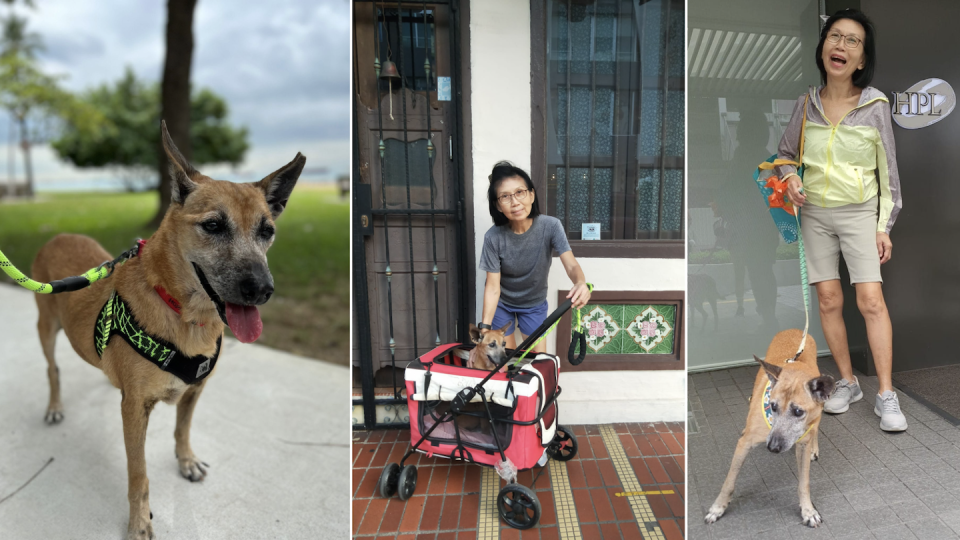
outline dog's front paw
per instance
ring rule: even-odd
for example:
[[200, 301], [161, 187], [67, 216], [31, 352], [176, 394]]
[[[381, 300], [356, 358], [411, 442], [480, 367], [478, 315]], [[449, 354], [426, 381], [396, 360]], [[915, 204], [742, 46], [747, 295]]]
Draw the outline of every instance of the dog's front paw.
[[716, 503], [710, 507], [707, 514], [704, 519], [705, 523], [710, 524], [715, 523], [724, 513], [726, 509], [726, 506], [720, 506]]
[[194, 456], [184, 458], [178, 457], [179, 469], [182, 476], [192, 482], [202, 481], [207, 474], [207, 470], [210, 466], [206, 463], [201, 461]]
[[50, 425], [54, 425], [58, 424], [62, 421], [64, 417], [63, 410], [61, 406], [57, 406], [53, 407], [50, 407], [46, 413], [44, 420], [46, 424]]
[[805, 509], [801, 508], [801, 514], [803, 518], [803, 524], [809, 527], [816, 528], [823, 523], [823, 519], [819, 513], [812, 505], [809, 509]]
[[151, 522], [147, 521], [135, 527], [132, 522], [128, 530], [127, 540], [156, 540], [156, 535], [154, 534]]

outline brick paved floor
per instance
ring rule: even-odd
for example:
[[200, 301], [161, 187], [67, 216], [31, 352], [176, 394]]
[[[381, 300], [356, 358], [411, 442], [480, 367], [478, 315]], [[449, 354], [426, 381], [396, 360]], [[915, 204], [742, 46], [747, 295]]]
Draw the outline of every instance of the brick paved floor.
[[[806, 538], [928, 540], [960, 538], [960, 430], [902, 392], [898, 395], [909, 425], [907, 432], [891, 434], [879, 430], [879, 419], [873, 411], [878, 380], [857, 373], [865, 397], [842, 415], [825, 415], [820, 426], [820, 459], [811, 466], [811, 499], [825, 520], [818, 530], [802, 526], [797, 497], [796, 457], [793, 450], [781, 455], [770, 453], [762, 445], [754, 448], [740, 473], [734, 497], [725, 515], [713, 525], [703, 524], [704, 515], [719, 493], [746, 417], [748, 401], [758, 368], [746, 367], [689, 376], [689, 398], [699, 432], [689, 434], [690, 508], [689, 540], [761, 538], [767, 540]], [[839, 376], [831, 359], [820, 361], [821, 372]]]
[[[482, 489], [483, 474], [493, 475], [491, 485], [505, 485], [490, 468], [416, 454], [407, 461], [419, 467], [416, 493], [410, 500], [383, 499], [376, 492], [376, 484], [386, 463], [398, 462], [409, 445], [409, 431], [387, 430], [354, 432], [353, 457], [353, 530], [356, 538], [412, 540], [460, 540], [480, 537], [478, 525], [486, 518], [496, 524], [492, 533], [483, 538], [525, 539], [553, 539], [568, 538], [639, 539], [644, 525], [643, 538], [653, 538], [657, 529], [665, 540], [682, 540], [685, 514], [684, 455], [685, 440], [682, 423], [628, 424], [570, 426], [578, 440], [579, 450], [577, 457], [565, 463], [550, 461], [549, 466], [519, 473], [518, 482], [534, 489], [543, 509], [538, 526], [523, 532], [510, 528], [495, 515], [483, 516], [481, 500], [495, 501], [497, 489]], [[638, 521], [636, 500], [645, 499], [656, 521]], [[626, 496], [625, 484], [645, 492], [674, 492], [639, 496]], [[566, 502], [575, 509], [571, 516], [557, 515]]]

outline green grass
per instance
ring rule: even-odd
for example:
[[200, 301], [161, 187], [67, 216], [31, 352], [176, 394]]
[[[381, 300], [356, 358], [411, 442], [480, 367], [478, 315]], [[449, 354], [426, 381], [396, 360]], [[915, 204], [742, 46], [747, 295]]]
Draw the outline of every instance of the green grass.
[[[301, 185], [295, 190], [284, 213], [277, 222], [277, 239], [267, 255], [276, 286], [276, 297], [261, 308], [264, 330], [259, 343], [307, 356], [347, 365], [349, 350], [349, 210], [347, 201], [339, 198], [335, 188]], [[20, 270], [29, 275], [32, 261], [43, 244], [55, 235], [64, 232], [84, 234], [93, 237], [114, 255], [129, 248], [138, 237], [148, 238], [153, 231], [144, 226], [154, 214], [159, 200], [156, 193], [134, 194], [118, 193], [39, 194], [34, 202], [0, 202], [0, 249]], [[0, 280], [11, 282], [4, 274], [0, 273]]]

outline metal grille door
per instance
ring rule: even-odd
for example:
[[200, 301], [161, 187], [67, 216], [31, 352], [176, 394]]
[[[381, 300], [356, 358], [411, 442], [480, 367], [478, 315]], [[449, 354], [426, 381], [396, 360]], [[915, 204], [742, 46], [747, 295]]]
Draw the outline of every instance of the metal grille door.
[[[464, 260], [462, 174], [459, 162], [459, 109], [457, 67], [456, 3], [357, 2], [354, 9], [354, 110], [355, 114], [354, 235], [355, 306], [354, 313], [354, 358], [359, 376], [354, 385], [363, 388], [364, 428], [376, 427], [376, 404], [396, 405], [402, 403], [403, 369], [411, 360], [441, 344], [457, 341], [466, 323], [462, 264]], [[389, 388], [390, 396], [377, 399], [375, 393]], [[386, 424], [403, 422], [399, 416]]]

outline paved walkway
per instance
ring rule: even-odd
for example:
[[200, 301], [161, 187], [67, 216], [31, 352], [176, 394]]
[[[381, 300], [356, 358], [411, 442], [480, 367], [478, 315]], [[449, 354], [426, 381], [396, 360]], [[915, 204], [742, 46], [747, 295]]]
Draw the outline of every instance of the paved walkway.
[[[696, 420], [689, 434], [690, 499], [689, 540], [756, 539], [770, 540], [799, 538], [929, 540], [960, 538], [960, 430], [902, 392], [898, 394], [910, 428], [905, 433], [889, 434], [879, 430], [879, 420], [873, 412], [877, 379], [857, 373], [865, 396], [847, 412], [836, 416], [825, 414], [820, 427], [820, 460], [811, 464], [811, 499], [825, 520], [818, 530], [802, 526], [798, 504], [795, 451], [776, 455], [759, 446], [752, 450], [738, 478], [735, 497], [724, 516], [715, 524], [705, 525], [702, 520], [724, 482], [738, 437], [744, 426], [750, 396], [758, 368], [748, 367], [690, 375], [689, 381], [690, 404]], [[820, 361], [821, 372], [838, 376], [832, 360]]]
[[[340, 538], [348, 537], [348, 369], [229, 339], [225, 341], [222, 357], [199, 402], [193, 420], [191, 443], [200, 458], [212, 466], [204, 482], [194, 484], [180, 477], [174, 451], [175, 407], [159, 403], [151, 415], [146, 447], [154, 530], [158, 539], [201, 540], [250, 538], [293, 539]], [[0, 329], [0, 492], [0, 538], [21, 540], [44, 539], [96, 540], [125, 538], [128, 515], [126, 462], [120, 414], [120, 394], [100, 372], [79, 358], [61, 332], [56, 348], [66, 415], [62, 424], [48, 427], [43, 421], [49, 395], [45, 363], [36, 333], [36, 305], [31, 292], [0, 284], [0, 306], [5, 317]]]
[[417, 454], [408, 460], [419, 468], [416, 494], [406, 502], [396, 497], [384, 500], [376, 492], [377, 483], [385, 464], [399, 461], [409, 446], [409, 430], [358, 431], [354, 434], [353, 457], [353, 530], [356, 538], [410, 540], [519, 539], [639, 539], [643, 539], [682, 540], [685, 514], [684, 455], [685, 440], [682, 423], [633, 424], [570, 426], [578, 441], [578, 456], [567, 462], [550, 461], [546, 467], [519, 473], [518, 482], [534, 489], [542, 507], [540, 525], [522, 532], [509, 527], [500, 518], [495, 508], [497, 494], [504, 483], [492, 468]]

